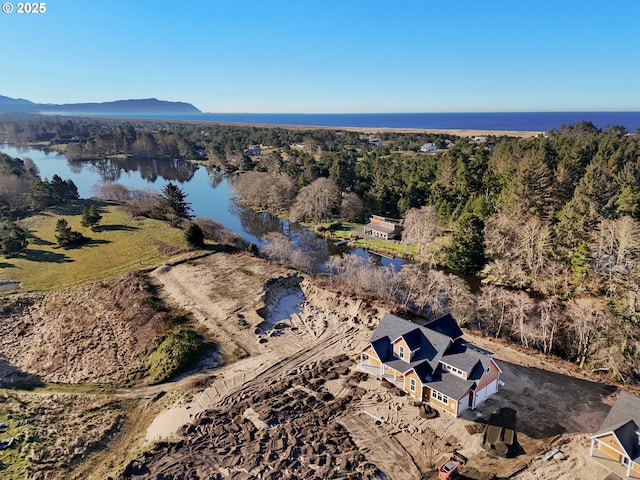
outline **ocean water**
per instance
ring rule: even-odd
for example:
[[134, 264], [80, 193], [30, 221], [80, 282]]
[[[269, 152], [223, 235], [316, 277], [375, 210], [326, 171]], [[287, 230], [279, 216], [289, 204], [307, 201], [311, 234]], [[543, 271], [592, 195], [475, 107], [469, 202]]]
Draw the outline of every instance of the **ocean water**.
[[336, 114], [299, 114], [205, 113], [197, 115], [185, 115], [159, 116], [154, 118], [170, 120], [183, 120], [228, 123], [291, 125], [381, 128], [453, 129], [532, 131], [544, 131], [583, 121], [590, 121], [599, 128], [615, 125], [625, 127], [630, 133], [640, 129], [640, 112], [510, 112], [508, 113], [398, 113]]

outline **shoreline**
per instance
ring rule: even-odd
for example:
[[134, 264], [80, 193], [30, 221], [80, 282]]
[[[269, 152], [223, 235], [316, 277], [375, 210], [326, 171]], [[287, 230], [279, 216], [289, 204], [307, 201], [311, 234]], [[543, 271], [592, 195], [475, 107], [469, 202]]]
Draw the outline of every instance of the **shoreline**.
[[484, 136], [508, 136], [528, 138], [543, 134], [545, 132], [539, 131], [496, 130], [464, 129], [447, 129], [425, 128], [382, 127], [363, 127], [341, 126], [317, 126], [278, 124], [263, 124], [230, 122], [205, 122], [219, 125], [273, 128], [283, 128], [293, 130], [311, 130], [315, 129], [326, 130], [338, 130], [367, 133], [383, 133], [387, 132], [398, 133], [427, 133], [456, 135], [461, 137]]
[[102, 117], [83, 117], [87, 118], [97, 119], [101, 118], [110, 120], [125, 121], [135, 121], [177, 123], [196, 125], [206, 125], [210, 124], [224, 126], [250, 127], [265, 128], [279, 128], [291, 130], [326, 130], [360, 132], [368, 134], [372, 134], [389, 132], [396, 133], [407, 133], [455, 135], [462, 137], [485, 136], [505, 136], [525, 138], [529, 138], [544, 134], [543, 131], [496, 130], [482, 129], [448, 129], [426, 128], [380, 127], [333, 126], [325, 125], [304, 125], [263, 123], [227, 122], [222, 122], [206, 120], [186, 120], [160, 119], [136, 117]]

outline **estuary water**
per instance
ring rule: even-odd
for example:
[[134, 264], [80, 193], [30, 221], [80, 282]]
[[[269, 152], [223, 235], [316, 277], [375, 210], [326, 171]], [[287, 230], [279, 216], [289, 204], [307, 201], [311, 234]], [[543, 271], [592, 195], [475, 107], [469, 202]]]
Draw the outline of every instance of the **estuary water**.
[[258, 212], [236, 204], [228, 176], [217, 170], [209, 170], [203, 166], [176, 159], [171, 160], [138, 159], [132, 158], [70, 161], [62, 154], [30, 148], [15, 147], [7, 144], [0, 144], [0, 151], [13, 157], [32, 159], [39, 169], [40, 177], [50, 179], [55, 173], [63, 179], [70, 179], [75, 183], [82, 198], [89, 198], [95, 195], [96, 188], [105, 183], [118, 183], [130, 188], [143, 189], [160, 192], [169, 181], [178, 185], [186, 194], [195, 216], [208, 217], [222, 224], [228, 229], [240, 234], [246, 242], [254, 242], [260, 246], [265, 244], [263, 237], [270, 232], [281, 232], [290, 237], [298, 247], [316, 252], [322, 264], [331, 255], [343, 253], [354, 253], [364, 257], [370, 257], [384, 265], [393, 264], [398, 270], [403, 263], [402, 259], [390, 259], [373, 254], [361, 249], [351, 249], [346, 246], [336, 246], [330, 241], [293, 222], [280, 219], [265, 212]]

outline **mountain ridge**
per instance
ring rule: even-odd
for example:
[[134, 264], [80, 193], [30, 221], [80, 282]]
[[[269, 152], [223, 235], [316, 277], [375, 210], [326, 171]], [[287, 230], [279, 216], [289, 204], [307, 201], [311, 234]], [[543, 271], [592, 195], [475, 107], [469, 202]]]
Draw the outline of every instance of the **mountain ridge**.
[[202, 113], [199, 109], [190, 103], [161, 100], [154, 98], [120, 100], [105, 102], [94, 102], [59, 104], [50, 104], [36, 103], [26, 99], [18, 99], [0, 95], [0, 113], [45, 113], [68, 114], [83, 114], [87, 115], [96, 114], [104, 115], [113, 114], [152, 114], [156, 115], [166, 113], [193, 114]]

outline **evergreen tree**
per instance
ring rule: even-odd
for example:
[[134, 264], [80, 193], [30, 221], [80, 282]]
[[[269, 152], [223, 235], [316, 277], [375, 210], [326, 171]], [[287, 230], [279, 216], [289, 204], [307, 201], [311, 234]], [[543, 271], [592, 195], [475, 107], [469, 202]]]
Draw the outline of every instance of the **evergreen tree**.
[[56, 230], [56, 239], [59, 246], [64, 247], [68, 247], [82, 244], [89, 240], [88, 238], [84, 236], [79, 232], [72, 230], [68, 223], [64, 218], [60, 218], [57, 222], [55, 232]]
[[445, 250], [446, 258], [446, 262], [449, 267], [454, 270], [463, 273], [477, 273], [484, 265], [486, 261], [484, 246], [484, 222], [479, 216], [469, 213], [465, 213], [460, 216], [456, 230], [453, 232], [451, 244]]
[[584, 280], [591, 265], [591, 253], [589, 248], [585, 242], [581, 242], [575, 250], [571, 259], [571, 269], [573, 278], [580, 281]]
[[102, 216], [96, 209], [94, 203], [88, 208], [84, 207], [82, 211], [82, 219], [81, 224], [85, 227], [91, 227], [92, 230], [95, 230], [95, 228], [102, 218]]
[[7, 219], [0, 221], [0, 253], [6, 256], [16, 255], [22, 252], [26, 249], [28, 243], [26, 233], [22, 228]]
[[39, 178], [34, 178], [31, 182], [30, 189], [28, 195], [29, 202], [33, 208], [40, 209], [45, 208], [53, 203], [50, 186], [47, 180], [43, 181]]
[[191, 213], [192, 210], [189, 203], [185, 200], [187, 196], [182, 189], [170, 182], [164, 188], [160, 199], [160, 203], [158, 209], [160, 217], [170, 221], [173, 225], [177, 225], [181, 219], [189, 219], [193, 217]]
[[189, 245], [196, 247], [202, 247], [204, 244], [204, 234], [200, 226], [194, 223], [190, 223], [185, 232], [185, 237]]

